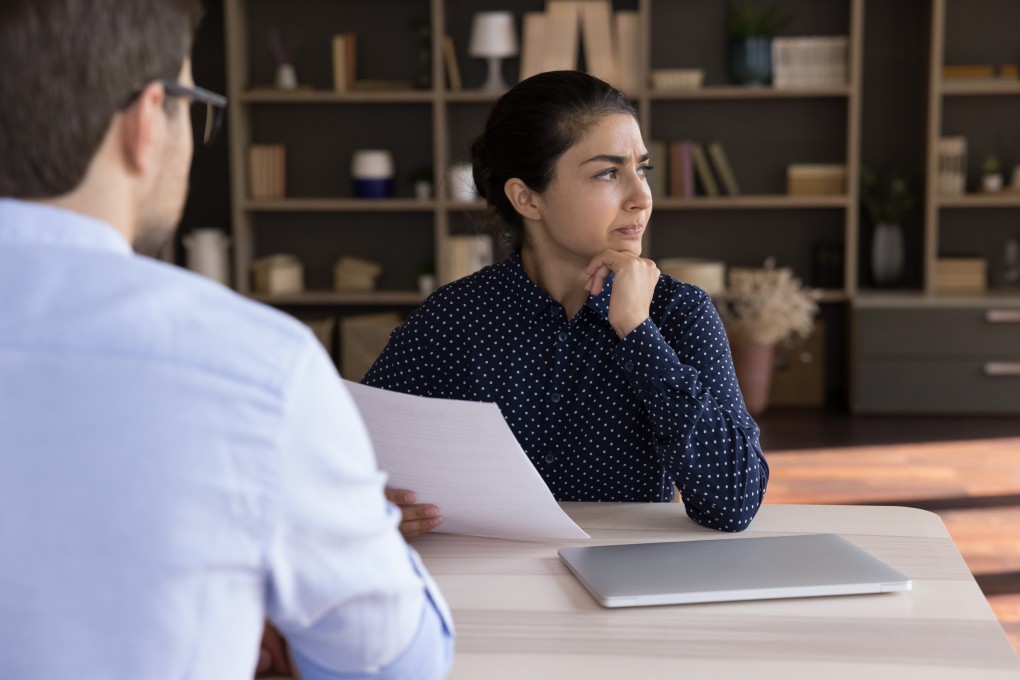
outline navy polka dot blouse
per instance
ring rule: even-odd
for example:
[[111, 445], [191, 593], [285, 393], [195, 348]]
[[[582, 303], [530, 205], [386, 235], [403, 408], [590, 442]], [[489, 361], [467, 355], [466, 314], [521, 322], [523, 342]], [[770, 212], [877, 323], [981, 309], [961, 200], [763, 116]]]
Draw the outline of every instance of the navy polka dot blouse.
[[769, 470], [760, 448], [758, 427], [746, 411], [735, 377], [725, 332], [711, 299], [700, 289], [663, 275], [655, 289], [649, 319], [621, 340], [607, 320], [612, 280], [572, 318], [524, 273], [518, 253], [436, 291], [392, 335], [387, 346], [363, 381], [367, 385], [424, 396], [496, 402], [522, 447], [559, 501], [672, 501], [675, 483], [690, 518], [705, 526], [728, 531], [746, 529], [763, 500]]

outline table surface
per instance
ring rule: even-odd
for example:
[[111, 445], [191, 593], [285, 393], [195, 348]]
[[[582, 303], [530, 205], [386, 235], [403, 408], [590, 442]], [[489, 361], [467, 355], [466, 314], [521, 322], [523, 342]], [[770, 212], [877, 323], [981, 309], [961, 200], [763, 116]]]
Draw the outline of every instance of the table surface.
[[[705, 529], [688, 520], [681, 504], [562, 503], [566, 512], [592, 536], [590, 541], [533, 542], [432, 533], [414, 543], [451, 606], [458, 635], [456, 662], [449, 679], [636, 679], [665, 677], [710, 678], [812, 678], [870, 680], [881, 678], [938, 680], [943, 678], [1020, 679], [1020, 662], [938, 515], [905, 507], [764, 505], [748, 530], [736, 536]], [[601, 608], [556, 556], [561, 546], [802, 534], [836, 532], [912, 578], [913, 590], [902, 593], [612, 609]]]

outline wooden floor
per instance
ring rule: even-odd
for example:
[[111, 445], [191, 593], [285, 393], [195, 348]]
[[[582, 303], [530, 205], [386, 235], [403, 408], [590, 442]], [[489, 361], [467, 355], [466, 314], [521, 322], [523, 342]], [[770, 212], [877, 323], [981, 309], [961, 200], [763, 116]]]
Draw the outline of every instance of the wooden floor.
[[839, 413], [777, 411], [761, 416], [762, 443], [772, 473], [765, 502], [906, 505], [939, 513], [1020, 656], [1020, 419], [854, 417]]

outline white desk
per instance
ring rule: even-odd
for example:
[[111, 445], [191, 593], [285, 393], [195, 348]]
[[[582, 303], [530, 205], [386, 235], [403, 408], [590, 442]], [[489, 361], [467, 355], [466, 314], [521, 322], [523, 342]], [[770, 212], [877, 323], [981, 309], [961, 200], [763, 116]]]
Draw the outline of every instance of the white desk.
[[838, 533], [913, 578], [913, 591], [889, 594], [617, 609], [602, 609], [560, 562], [555, 550], [564, 545], [576, 545], [735, 537], [702, 528], [687, 519], [680, 504], [562, 504], [569, 514], [592, 535], [592, 540], [554, 543], [511, 541], [438, 534], [419, 538], [414, 544], [451, 605], [458, 633], [456, 663], [449, 679], [491, 680], [594, 679], [633, 680], [668, 678], [814, 679], [911, 680], [1020, 678], [1020, 662], [938, 516], [920, 510], [898, 507], [765, 505], [743, 537], [807, 533]]

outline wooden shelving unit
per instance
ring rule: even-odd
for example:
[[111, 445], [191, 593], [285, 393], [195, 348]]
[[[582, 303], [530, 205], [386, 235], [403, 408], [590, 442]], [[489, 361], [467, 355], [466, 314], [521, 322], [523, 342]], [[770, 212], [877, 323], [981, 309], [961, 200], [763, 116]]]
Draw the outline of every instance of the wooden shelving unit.
[[[994, 61], [1015, 62], [1015, 52], [1007, 41], [1012, 35], [1005, 27], [1010, 20], [1001, 14], [1002, 2], [984, 0], [964, 3], [959, 0], [932, 0], [929, 66], [929, 89], [924, 250], [924, 294], [944, 298], [949, 305], [956, 296], [940, 296], [936, 294], [934, 277], [935, 263], [940, 256], [957, 254], [964, 247], [969, 255], [980, 254], [987, 257], [993, 277], [1001, 252], [982, 230], [1004, 231], [1001, 226], [1004, 217], [1012, 214], [1020, 225], [1020, 191], [1009, 189], [996, 193], [982, 193], [975, 188], [981, 157], [988, 153], [1002, 153], [1002, 149], [990, 145], [1005, 146], [1014, 153], [1020, 153], [1020, 124], [1016, 123], [1020, 104], [1020, 79], [947, 80], [943, 78], [943, 67], [949, 63]], [[938, 141], [944, 135], [961, 135], [968, 138], [968, 188], [964, 195], [942, 195], [939, 190]], [[986, 26], [996, 23], [1002, 26], [998, 41], [986, 33], [968, 36], [969, 23]], [[951, 221], [960, 219], [960, 214], [966, 214], [968, 235], [951, 238]], [[973, 21], [959, 23], [964, 12]], [[988, 297], [990, 302], [995, 298], [994, 282]], [[1013, 231], [1014, 237], [1020, 238], [1019, 227]], [[1014, 142], [1003, 144], [1010, 134]], [[1013, 157], [1011, 163], [1020, 163], [1020, 157]]]
[[[444, 244], [450, 233], [472, 233], [484, 204], [449, 200], [442, 180], [452, 160], [466, 158], [470, 141], [479, 132], [496, 94], [475, 90], [470, 58], [464, 53], [471, 13], [481, 9], [511, 9], [520, 18], [523, 12], [543, 9], [539, 0], [516, 0], [478, 5], [459, 0], [424, 0], [360, 5], [315, 3], [307, 21], [294, 11], [294, 3], [225, 0], [229, 90], [236, 287], [249, 293], [250, 261], [286, 241], [280, 234], [293, 228], [295, 248], [381, 258], [391, 276], [379, 292], [355, 296], [311, 292], [296, 296], [257, 296], [270, 304], [414, 305], [422, 296], [412, 289], [414, 261], [434, 257], [440, 283], [447, 280]], [[667, 0], [613, 0], [613, 10], [636, 10], [641, 16], [641, 43], [646, 47], [639, 88], [633, 93], [647, 141], [661, 134], [683, 135], [685, 130], [670, 127], [671, 107], [713, 107], [737, 116], [745, 107], [794, 106], [812, 120], [808, 134], [826, 137], [830, 155], [806, 161], [846, 163], [850, 182], [846, 196], [787, 196], [779, 182], [762, 178], [804, 158], [776, 157], [768, 169], [749, 167], [748, 186], [767, 189], [733, 197], [657, 200], [647, 252], [653, 257], [714, 255], [669, 243], [677, 216], [733, 216], [733, 234], [719, 236], [719, 249], [744, 229], [739, 223], [760, 215], [790, 215], [803, 233], [815, 231], [844, 252], [844, 286], [825, 295], [825, 300], [845, 300], [856, 289], [857, 233], [856, 180], [859, 165], [860, 99], [863, 0], [789, 0], [823, 31], [834, 29], [850, 36], [850, 80], [845, 86], [808, 89], [731, 86], [719, 75], [724, 38], [721, 4], [712, 0], [677, 3]], [[348, 31], [373, 36], [362, 44], [383, 41], [394, 46], [411, 38], [400, 31], [412, 17], [427, 19], [432, 35], [432, 86], [425, 90], [333, 92], [327, 51], [319, 50], [320, 62], [299, 89], [286, 91], [260, 85], [271, 80], [261, 40], [270, 19], [304, 27], [322, 43], [330, 34]], [[398, 198], [374, 201], [352, 198], [344, 186], [350, 149], [380, 145], [379, 138], [398, 158], [398, 172], [407, 172], [407, 163], [430, 166], [437, 190], [434, 199], [416, 200], [398, 176]], [[279, 143], [288, 145], [288, 197], [280, 200], [253, 200], [246, 195], [247, 149], [251, 143]], [[660, 46], [676, 42], [678, 59], [709, 60], [706, 87], [691, 91], [657, 91], [648, 86], [650, 69], [671, 65], [672, 55]], [[810, 283], [812, 244], [781, 236], [767, 239], [786, 250], [739, 256], [731, 263], [748, 267], [774, 254]], [[698, 52], [685, 52], [669, 33], [675, 18], [704, 23], [709, 16], [717, 26], [717, 48], [710, 57]], [[434, 39], [447, 33], [454, 37], [466, 90], [447, 90], [440, 40]], [[409, 49], [384, 54], [367, 49], [362, 61], [370, 78], [412, 54]], [[389, 121], [395, 131], [392, 141], [377, 132]], [[727, 151], [740, 157], [742, 145], [727, 139]], [[329, 186], [312, 166], [332, 174], [336, 180]], [[718, 125], [705, 132], [725, 138], [729, 130]], [[370, 230], [383, 245], [372, 250], [367, 237]], [[404, 236], [387, 234], [385, 223], [403, 231]], [[320, 129], [335, 116], [336, 130]], [[758, 157], [753, 141], [744, 153]], [[797, 32], [813, 32], [810, 23]]]

